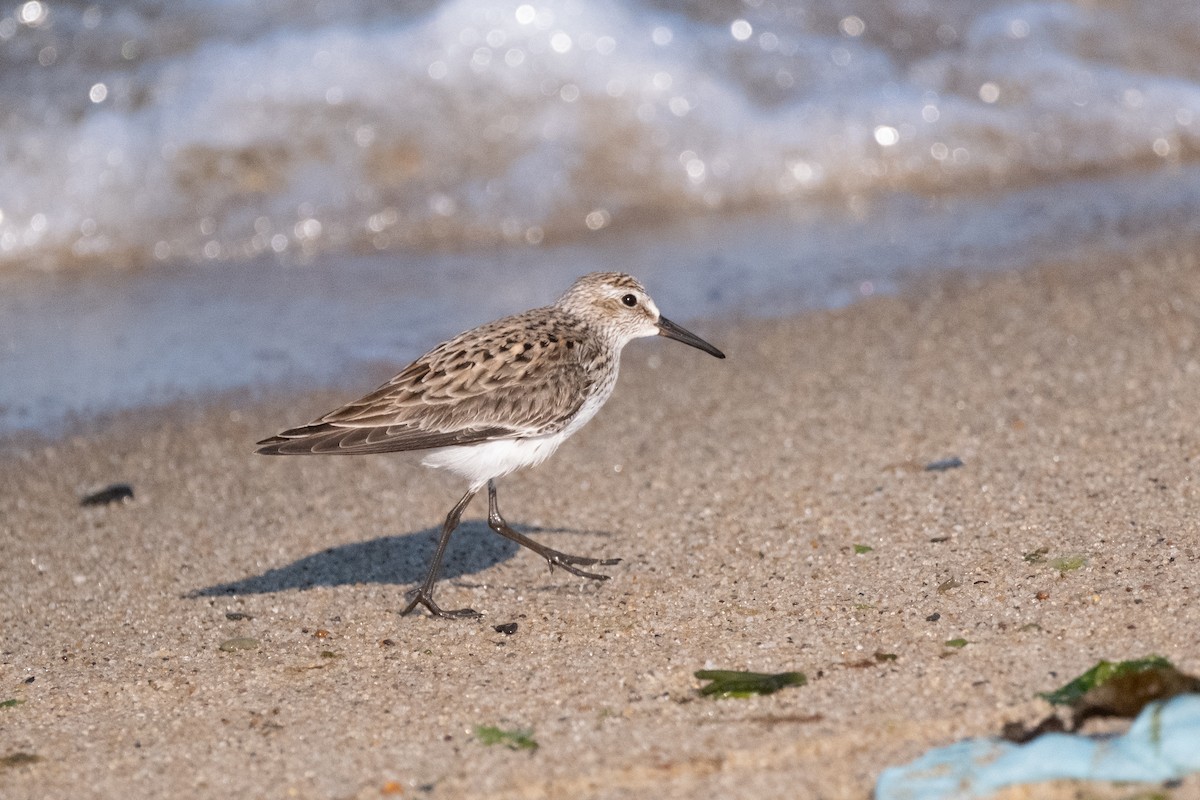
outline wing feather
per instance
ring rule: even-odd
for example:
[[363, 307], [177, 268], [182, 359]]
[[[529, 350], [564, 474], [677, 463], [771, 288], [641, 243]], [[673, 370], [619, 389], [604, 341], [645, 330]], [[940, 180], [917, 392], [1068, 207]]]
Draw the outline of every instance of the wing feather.
[[512, 431], [501, 428], [468, 429], [449, 433], [439, 433], [397, 426], [368, 428], [341, 427], [330, 423], [315, 423], [288, 430], [260, 442], [256, 452], [269, 455], [328, 454], [367, 454], [429, 449], [450, 446], [471, 444], [509, 436]]
[[581, 408], [594, 384], [598, 351], [576, 319], [553, 308], [526, 312], [468, 331], [438, 346], [370, 393], [303, 426], [291, 429], [259, 442], [259, 454], [361, 454], [430, 449], [500, 439], [545, 435], [561, 431]]

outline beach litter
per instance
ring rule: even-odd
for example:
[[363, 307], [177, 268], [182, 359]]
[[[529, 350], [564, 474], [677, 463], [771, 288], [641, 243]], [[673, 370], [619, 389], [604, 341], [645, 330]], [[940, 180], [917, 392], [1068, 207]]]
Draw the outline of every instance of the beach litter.
[[[886, 769], [877, 780], [874, 800], [945, 800], [984, 797], [1009, 786], [1059, 780], [1160, 783], [1180, 779], [1200, 768], [1200, 679], [1180, 672], [1163, 657], [1154, 656], [1122, 662], [1102, 661], [1056, 691], [1039, 695], [1054, 705], [1066, 707], [1073, 711], [1069, 724], [1054, 714], [1027, 730], [1021, 724], [1006, 724], [1003, 737], [965, 740], [927, 752], [911, 763]], [[1078, 729], [1089, 719], [1100, 716], [1134, 718], [1125, 734], [1083, 736]]]

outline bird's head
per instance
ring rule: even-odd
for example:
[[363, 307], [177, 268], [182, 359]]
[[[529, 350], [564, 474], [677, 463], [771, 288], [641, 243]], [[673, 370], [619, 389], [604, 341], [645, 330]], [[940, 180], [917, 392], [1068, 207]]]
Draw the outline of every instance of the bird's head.
[[628, 274], [612, 272], [596, 272], [580, 277], [556, 303], [559, 307], [584, 319], [593, 325], [612, 332], [621, 345], [638, 338], [658, 335], [677, 340], [720, 358], [726, 357], [719, 349], [687, 330], [664, 317], [641, 283]]

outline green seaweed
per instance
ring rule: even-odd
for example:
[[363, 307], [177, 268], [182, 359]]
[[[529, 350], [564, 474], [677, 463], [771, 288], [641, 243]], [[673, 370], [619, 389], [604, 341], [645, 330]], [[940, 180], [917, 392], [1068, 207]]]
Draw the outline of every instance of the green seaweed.
[[808, 679], [801, 672], [788, 672], [773, 674], [726, 670], [701, 670], [694, 673], [695, 678], [712, 682], [700, 688], [701, 696], [715, 696], [719, 698], [745, 698], [750, 696], [771, 694], [787, 686], [804, 686]]
[[1061, 572], [1069, 572], [1080, 568], [1086, 564], [1087, 560], [1086, 556], [1076, 554], [1058, 557], [1053, 559], [1049, 562], [1051, 567]]
[[854, 544], [853, 547], [855, 554], [863, 554], [867, 553], [872, 552], [874, 548], [868, 545], [862, 544]]
[[1023, 560], [1028, 563], [1033, 564], [1039, 564], [1045, 562], [1049, 549], [1048, 547], [1040, 547], [1023, 555]]
[[894, 653], [890, 653], [879, 651], [875, 651], [874, 656], [875, 660], [881, 663], [895, 661], [898, 659], [898, 655]]
[[1106, 660], [1101, 660], [1088, 670], [1058, 689], [1050, 692], [1039, 693], [1038, 696], [1055, 705], [1072, 705], [1090, 690], [1116, 677], [1158, 668], [1174, 668], [1169, 660], [1160, 656], [1152, 655], [1144, 658], [1113, 663]]
[[17, 698], [13, 698], [0, 702], [0, 708], [10, 708], [18, 706], [24, 703], [25, 701]]
[[955, 638], [944, 642], [944, 646], [957, 649], [965, 647], [969, 642], [964, 638]]
[[526, 749], [532, 751], [536, 751], [540, 745], [533, 738], [533, 732], [532, 728], [506, 730], [490, 725], [476, 725], [474, 734], [480, 743], [488, 746], [501, 744], [513, 750]]

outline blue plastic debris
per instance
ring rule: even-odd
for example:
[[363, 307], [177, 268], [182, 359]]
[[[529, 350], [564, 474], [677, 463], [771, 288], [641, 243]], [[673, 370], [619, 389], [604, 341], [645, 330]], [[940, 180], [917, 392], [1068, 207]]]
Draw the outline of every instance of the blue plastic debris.
[[886, 769], [879, 778], [875, 790], [875, 800], [962, 800], [989, 795], [1006, 786], [1066, 779], [1091, 781], [1158, 782], [1179, 779], [1200, 769], [1200, 694], [1182, 694], [1167, 701], [1147, 704], [1123, 736], [1097, 737], [1057, 733], [1045, 734], [1021, 746], [998, 739], [971, 739], [930, 751], [907, 765]]

